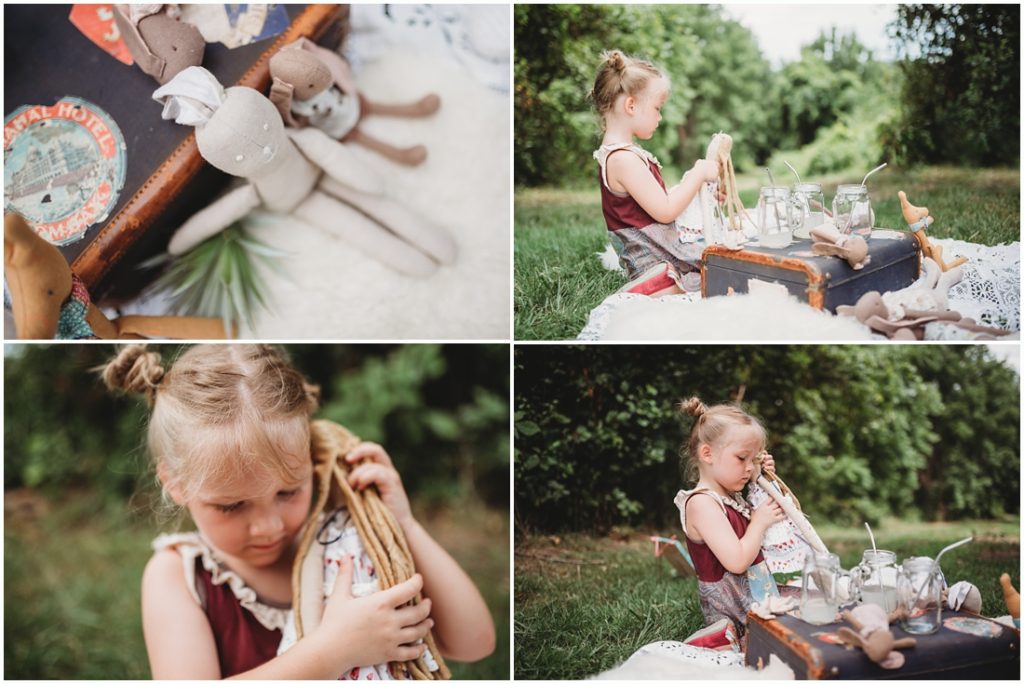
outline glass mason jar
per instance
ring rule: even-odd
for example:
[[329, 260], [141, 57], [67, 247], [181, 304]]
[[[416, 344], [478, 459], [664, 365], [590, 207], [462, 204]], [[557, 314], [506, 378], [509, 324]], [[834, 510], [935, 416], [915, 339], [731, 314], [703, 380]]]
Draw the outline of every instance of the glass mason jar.
[[804, 563], [801, 584], [800, 616], [803, 621], [816, 625], [830, 624], [836, 619], [839, 603], [838, 589], [840, 577], [849, 573], [842, 570], [838, 556], [832, 553], [821, 554], [812, 551], [807, 554]]
[[760, 234], [760, 245], [771, 248], [780, 248], [788, 246], [792, 241], [792, 210], [790, 204], [790, 192], [787, 187], [775, 186], [766, 186], [761, 188], [757, 206], [757, 217]]
[[825, 222], [825, 201], [821, 183], [799, 183], [794, 186], [791, 203], [793, 208], [792, 218], [793, 222], [793, 236], [802, 239], [809, 239], [811, 236], [809, 230]]
[[863, 552], [861, 563], [851, 570], [851, 586], [853, 597], [861, 603], [873, 603], [882, 607], [888, 615], [897, 607], [897, 582], [899, 575], [896, 555], [893, 551], [868, 549]]
[[845, 184], [838, 186], [836, 195], [833, 201], [833, 220], [836, 226], [842, 233], [847, 234], [859, 230], [873, 228], [873, 213], [871, 208], [866, 186], [857, 184]]
[[925, 557], [910, 557], [903, 562], [902, 569], [897, 585], [899, 605], [901, 609], [901, 625], [906, 632], [913, 634], [930, 634], [938, 631], [941, 624], [942, 596], [943, 577], [938, 568], [932, 573], [933, 559]]

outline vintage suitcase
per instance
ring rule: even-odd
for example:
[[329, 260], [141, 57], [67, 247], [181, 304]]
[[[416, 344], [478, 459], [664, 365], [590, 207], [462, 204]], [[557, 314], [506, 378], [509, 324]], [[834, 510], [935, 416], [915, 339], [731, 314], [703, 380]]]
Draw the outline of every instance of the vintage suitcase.
[[[871, 260], [863, 269], [855, 270], [842, 258], [812, 255], [810, 240], [797, 240], [786, 248], [776, 249], [752, 245], [736, 252], [718, 244], [705, 248], [702, 257], [702, 295], [706, 297], [728, 294], [730, 288], [737, 293], [747, 293], [750, 279], [782, 284], [792, 295], [818, 309], [826, 309], [834, 313], [837, 306], [855, 303], [862, 294], [874, 290], [884, 292], [904, 288], [916, 280], [920, 272], [919, 244], [910, 233], [883, 231], [876, 237], [867, 237]], [[883, 240], [881, 235], [892, 236]]]
[[[125, 182], [107, 219], [91, 225], [82, 239], [60, 246], [62, 252], [94, 296], [131, 297], [145, 282], [136, 266], [143, 260], [163, 250], [174, 229], [217, 196], [231, 179], [201, 160], [192, 128], [161, 119], [161, 106], [150, 98], [158, 84], [135, 65], [124, 65], [93, 44], [69, 20], [71, 5], [5, 5], [4, 117], [23, 105], [51, 105], [66, 95], [80, 98], [105, 110], [121, 129], [126, 147]], [[219, 43], [207, 44], [202, 65], [213, 73], [224, 86], [245, 85], [266, 92], [269, 85], [269, 57], [284, 44], [304, 36], [326, 45], [337, 45], [346, 24], [347, 5], [284, 5], [290, 24], [281, 34], [232, 50]]]
[[970, 680], [1005, 679], [1020, 680], [1020, 630], [969, 613], [944, 611], [942, 615], [943, 626], [933, 635], [909, 635], [896, 624], [891, 625], [895, 637], [913, 636], [917, 641], [916, 647], [900, 650], [906, 660], [900, 669], [884, 669], [870, 660], [859, 649], [848, 649], [836, 639], [836, 632], [845, 622], [821, 626], [812, 625], [789, 615], [782, 615], [773, 620], [765, 620], [752, 613], [748, 615], [746, 662], [749, 666], [760, 667], [769, 662], [770, 655], [774, 654], [792, 668], [798, 679], [961, 679]]

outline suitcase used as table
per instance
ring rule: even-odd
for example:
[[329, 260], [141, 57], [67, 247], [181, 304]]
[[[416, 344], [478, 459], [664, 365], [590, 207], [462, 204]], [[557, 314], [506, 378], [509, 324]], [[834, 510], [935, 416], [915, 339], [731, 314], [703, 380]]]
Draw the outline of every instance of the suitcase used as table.
[[[5, 5], [5, 30], [4, 99], [5, 117], [24, 104], [49, 106], [66, 96], [80, 98], [103, 109], [122, 131], [126, 156], [124, 184], [106, 219], [89, 226], [82, 238], [59, 247], [96, 300], [104, 295], [115, 299], [133, 296], [146, 282], [137, 266], [141, 261], [163, 250], [173, 231], [210, 202], [227, 186], [231, 178], [202, 161], [192, 128], [161, 119], [161, 106], [151, 98], [158, 84], [135, 65], [124, 65], [96, 46], [69, 21], [71, 5]], [[347, 23], [347, 5], [284, 5], [290, 23], [281, 34], [231, 50], [219, 43], [207, 43], [202, 66], [212, 72], [225, 87], [244, 85], [266, 93], [270, 83], [268, 59], [282, 46], [303, 36], [334, 48], [339, 42]]]
[[883, 292], [901, 289], [913, 283], [920, 275], [920, 249], [918, 243], [909, 232], [877, 231], [866, 238], [871, 259], [861, 270], [854, 269], [842, 258], [830, 256], [817, 256], [811, 253], [811, 240], [797, 240], [785, 248], [769, 248], [753, 244], [738, 250], [730, 250], [721, 244], [706, 247], [701, 258], [702, 295], [706, 297], [746, 292], [750, 279], [783, 285], [790, 294], [816, 308], [835, 312], [837, 306], [854, 304], [865, 293], [873, 290]]
[[943, 611], [941, 629], [932, 635], [910, 635], [894, 623], [891, 628], [896, 638], [911, 636], [917, 640], [916, 647], [901, 650], [906, 662], [899, 669], [885, 669], [874, 663], [860, 649], [849, 649], [837, 641], [836, 634], [840, 626], [851, 626], [843, 620], [827, 625], [812, 625], [790, 615], [781, 615], [772, 620], [765, 620], [752, 613], [748, 614], [746, 662], [748, 666], [763, 667], [773, 654], [791, 667], [798, 679], [955, 679], [976, 680], [1005, 679], [1020, 680], [1020, 630], [965, 612]]

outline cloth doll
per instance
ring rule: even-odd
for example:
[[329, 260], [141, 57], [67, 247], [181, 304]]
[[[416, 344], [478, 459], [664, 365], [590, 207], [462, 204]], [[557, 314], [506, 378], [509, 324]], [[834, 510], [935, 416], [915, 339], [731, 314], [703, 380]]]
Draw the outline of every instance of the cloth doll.
[[928, 208], [914, 206], [908, 200], [905, 192], [901, 190], [897, 193], [901, 206], [901, 212], [909, 228], [921, 247], [922, 255], [935, 261], [944, 272], [954, 269], [966, 262], [967, 257], [959, 257], [950, 262], [945, 262], [942, 256], [942, 246], [931, 243], [926, 234], [926, 229], [934, 222], [934, 218], [930, 216]]
[[202, 62], [206, 41], [194, 25], [180, 21], [177, 5], [143, 4], [119, 4], [114, 6], [113, 14], [119, 31], [134, 60], [145, 73], [151, 76], [162, 85], [189, 66], [199, 66]]
[[182, 339], [218, 339], [226, 337], [222, 320], [210, 318], [161, 316], [125, 316], [111, 320], [94, 304], [83, 282], [73, 272], [58, 248], [37, 234], [20, 215], [9, 213], [4, 217], [4, 253], [5, 275], [10, 289], [15, 329], [19, 339], [95, 339], [138, 338], [142, 336], [172, 337]]
[[890, 618], [881, 607], [874, 604], [866, 604], [842, 612], [842, 617], [854, 627], [854, 630], [844, 626], [837, 631], [838, 638], [848, 646], [861, 648], [869, 659], [886, 669], [897, 669], [903, 666], [905, 659], [897, 650], [916, 646], [916, 639], [908, 637], [896, 639], [889, 628]]
[[273, 79], [270, 96], [286, 125], [298, 128], [312, 125], [336, 140], [356, 143], [373, 150], [392, 160], [405, 165], [414, 166], [423, 162], [428, 154], [423, 144], [401, 149], [369, 135], [358, 126], [364, 116], [375, 114], [388, 116], [423, 117], [436, 113], [440, 105], [439, 96], [430, 93], [412, 104], [384, 104], [372, 102], [357, 92], [348, 64], [339, 55], [303, 37], [277, 52], [270, 60], [270, 72]]
[[812, 238], [812, 252], [817, 255], [824, 256], [838, 256], [845, 259], [854, 270], [861, 270], [870, 260], [867, 243], [862, 236], [842, 234], [830, 221], [809, 230]]
[[265, 96], [248, 87], [232, 87], [225, 90], [210, 72], [200, 67], [190, 67], [155, 92], [153, 98], [164, 103], [163, 118], [196, 127], [196, 142], [203, 158], [221, 171], [248, 180], [190, 218], [172, 237], [167, 251], [178, 256], [258, 208], [292, 214], [343, 239], [367, 255], [407, 275], [428, 276], [441, 264], [453, 263], [456, 252], [454, 241], [446, 232], [426, 222], [384, 194], [382, 180], [361, 168], [350, 150], [314, 127], [286, 130], [277, 109]]

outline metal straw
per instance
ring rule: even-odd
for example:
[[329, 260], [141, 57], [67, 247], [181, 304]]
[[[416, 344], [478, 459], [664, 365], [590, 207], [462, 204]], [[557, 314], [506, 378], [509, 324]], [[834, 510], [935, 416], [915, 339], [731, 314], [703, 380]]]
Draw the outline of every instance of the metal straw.
[[[782, 220], [778, 205], [774, 200], [772, 203], [776, 220], [776, 224], [779, 231], [782, 231]], [[770, 185], [774, 188], [775, 184], [774, 179], [769, 167], [763, 167], [769, 178]], [[762, 226], [763, 231], [767, 229]]]
[[973, 541], [973, 535], [949, 545], [941, 550], [937, 555], [928, 574], [922, 584], [910, 605], [911, 607], [916, 606], [919, 599], [924, 589], [931, 581], [934, 574], [939, 568], [939, 561], [944, 554], [948, 551]]
[[775, 182], [772, 173], [768, 167], [763, 168], [767, 174], [769, 178], [770, 185], [774, 186]]
[[862, 181], [861, 185], [865, 185], [867, 178], [871, 175], [887, 166], [887, 163], [883, 163], [872, 170], [868, 172]]
[[788, 161], [784, 161], [783, 163], [791, 170], [796, 177], [797, 181], [798, 184], [802, 184], [802, 182], [799, 175], [795, 169]]

